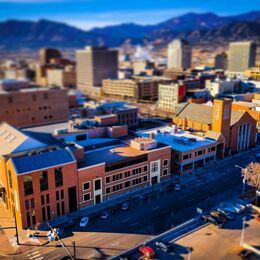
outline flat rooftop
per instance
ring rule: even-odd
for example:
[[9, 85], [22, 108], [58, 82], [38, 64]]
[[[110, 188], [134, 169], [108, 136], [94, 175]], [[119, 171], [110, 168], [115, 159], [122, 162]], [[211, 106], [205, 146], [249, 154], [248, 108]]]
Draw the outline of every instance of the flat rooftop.
[[61, 129], [68, 128], [69, 126], [69, 122], [67, 121], [65, 122], [52, 124], [39, 126], [32, 127], [26, 128], [23, 129], [26, 130], [34, 132], [39, 132], [50, 133], [50, 134], [54, 133], [54, 130], [57, 129]]
[[139, 136], [146, 137], [150, 137], [151, 132], [152, 133], [154, 134], [154, 139], [158, 142], [171, 146], [172, 149], [182, 152], [187, 152], [191, 150], [201, 148], [215, 143], [215, 141], [204, 138], [190, 133], [186, 131], [180, 130], [174, 131], [174, 128], [170, 126], [164, 126], [162, 127], [154, 128], [146, 130], [142, 130], [135, 133]]
[[102, 148], [100, 148], [85, 152], [85, 160], [83, 163], [79, 164], [79, 168], [82, 168], [91, 166], [103, 163], [109, 164], [117, 162], [123, 162], [127, 161], [132, 158], [133, 159], [139, 156], [144, 155], [150, 152], [159, 148], [165, 147], [165, 145], [163, 144], [158, 144], [158, 146], [149, 150], [139, 150], [134, 148], [129, 145], [127, 145], [122, 143], [120, 144], [107, 146]]

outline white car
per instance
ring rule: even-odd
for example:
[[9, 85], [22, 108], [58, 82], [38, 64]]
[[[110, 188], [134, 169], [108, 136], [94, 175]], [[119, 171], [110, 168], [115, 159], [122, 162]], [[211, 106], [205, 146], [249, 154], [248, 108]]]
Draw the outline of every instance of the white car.
[[108, 219], [109, 217], [109, 213], [110, 212], [106, 211], [105, 212], [104, 211], [100, 217], [102, 219]]
[[180, 184], [176, 184], [174, 188], [176, 192], [177, 191], [180, 191], [181, 189], [181, 188]]
[[86, 227], [89, 221], [89, 217], [83, 217], [80, 222], [80, 227]]

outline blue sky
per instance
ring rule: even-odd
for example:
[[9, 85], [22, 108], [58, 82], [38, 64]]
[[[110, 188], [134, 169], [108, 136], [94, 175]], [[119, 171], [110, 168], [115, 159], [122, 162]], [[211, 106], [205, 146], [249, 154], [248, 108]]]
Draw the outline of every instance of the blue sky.
[[260, 0], [0, 0], [0, 20], [14, 19], [25, 20], [37, 20], [43, 18], [58, 21], [65, 22], [80, 28], [87, 29], [94, 27], [99, 27], [121, 23], [133, 22], [141, 24], [154, 24], [188, 12], [214, 12], [220, 15], [231, 15], [260, 9]]

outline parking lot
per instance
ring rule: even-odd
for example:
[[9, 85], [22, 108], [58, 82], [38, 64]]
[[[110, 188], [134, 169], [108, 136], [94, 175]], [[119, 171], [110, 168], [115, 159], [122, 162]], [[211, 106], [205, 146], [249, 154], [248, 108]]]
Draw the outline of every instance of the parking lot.
[[[249, 251], [242, 251], [248, 255], [245, 259], [259, 259], [260, 236], [259, 208], [250, 208], [239, 210], [237, 206], [237, 213], [230, 214], [230, 219], [223, 220], [223, 226], [220, 226], [216, 223], [209, 221], [198, 220], [197, 228], [193, 222], [186, 227], [186, 234], [181, 235], [178, 230], [174, 230], [171, 232], [146, 243], [145, 246], [148, 246], [147, 250], [152, 252], [154, 259], [199, 259], [197, 260], [206, 259], [218, 260], [221, 259], [242, 259], [241, 252], [245, 247]], [[129, 259], [142, 259], [142, 254], [137, 250], [125, 255]], [[239, 200], [235, 200], [228, 203], [230, 207], [242, 201]], [[193, 226], [193, 230], [189, 231], [188, 226]], [[179, 234], [179, 238], [176, 239], [175, 233]], [[214, 212], [210, 211], [207, 216], [208, 216]]]

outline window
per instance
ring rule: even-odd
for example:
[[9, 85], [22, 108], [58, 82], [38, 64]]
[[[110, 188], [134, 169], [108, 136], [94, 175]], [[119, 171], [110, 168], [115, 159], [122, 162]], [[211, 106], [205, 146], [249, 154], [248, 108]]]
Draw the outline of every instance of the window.
[[48, 205], [50, 201], [49, 200], [49, 194], [46, 194], [46, 202]]
[[215, 151], [216, 147], [211, 147], [211, 151]]
[[31, 208], [33, 209], [35, 206], [34, 202], [34, 198], [32, 198], [31, 201]]
[[168, 159], [164, 159], [166, 160], [163, 160], [163, 166], [168, 166]]
[[130, 187], [130, 181], [126, 181], [128, 182], [125, 182], [125, 188]]
[[113, 181], [116, 181], [116, 175], [113, 175]]
[[187, 154], [183, 156], [183, 160], [184, 160], [188, 159], [189, 155]]
[[148, 179], [147, 176], [144, 176], [144, 181], [145, 183]]
[[25, 205], [27, 211], [29, 208], [29, 200], [25, 200]]
[[12, 182], [12, 175], [11, 171], [8, 171], [9, 181], [10, 188], [12, 188], [13, 187]]
[[44, 195], [41, 195], [41, 204], [44, 205], [45, 204], [45, 200]]
[[27, 222], [27, 226], [31, 226], [31, 223], [30, 214], [28, 211], [26, 214]]
[[64, 199], [64, 190], [59, 191], [61, 192], [61, 199]]
[[63, 200], [61, 204], [62, 211], [62, 215], [66, 214], [65, 213], [65, 204]]
[[167, 169], [163, 169], [163, 176], [167, 175], [168, 173], [168, 169], [166, 168]]
[[144, 172], [147, 172], [148, 168], [148, 166], [144, 166]]
[[83, 135], [77, 135], [76, 137], [76, 141], [82, 141], [87, 139], [87, 135], [85, 134], [81, 134]]
[[33, 194], [33, 188], [32, 177], [29, 175], [25, 176], [24, 177], [24, 190], [25, 196], [32, 194]]
[[84, 201], [89, 201], [90, 199], [90, 193], [85, 193], [87, 194], [83, 194], [83, 201], [86, 202]]
[[101, 188], [101, 181], [102, 180], [98, 179], [96, 180], [95, 181], [95, 190], [100, 190]]
[[199, 152], [198, 150], [198, 155], [202, 155], [203, 151], [201, 149]]
[[84, 191], [89, 189], [90, 187], [90, 182], [86, 182], [84, 183], [83, 184], [83, 189]]
[[51, 218], [50, 210], [50, 206], [47, 206], [47, 220], [50, 220]]
[[107, 187], [106, 190], [106, 194], [109, 194], [110, 192], [110, 187]]
[[56, 200], [59, 200], [59, 191], [56, 191]]
[[10, 95], [8, 98], [8, 101], [9, 103], [13, 103], [13, 99]]
[[60, 207], [59, 203], [56, 204], [57, 211], [57, 215], [59, 218], [60, 214]]
[[55, 176], [55, 183], [56, 187], [63, 186], [63, 179], [62, 172], [62, 168], [59, 168], [54, 170]]
[[158, 162], [156, 161], [154, 162], [152, 162], [151, 167], [151, 171], [153, 172], [157, 172], [158, 170]]
[[106, 177], [106, 183], [109, 183], [110, 181], [110, 177]]
[[46, 220], [46, 214], [44, 206], [42, 209], [42, 219], [44, 223]]
[[47, 171], [44, 171], [40, 173], [40, 191], [43, 191], [48, 190], [48, 175]]

